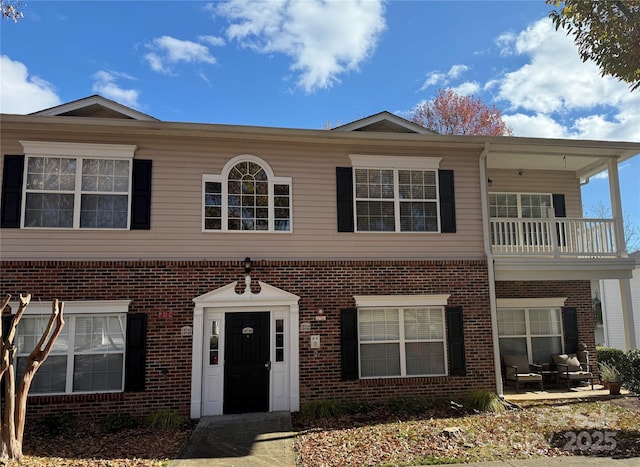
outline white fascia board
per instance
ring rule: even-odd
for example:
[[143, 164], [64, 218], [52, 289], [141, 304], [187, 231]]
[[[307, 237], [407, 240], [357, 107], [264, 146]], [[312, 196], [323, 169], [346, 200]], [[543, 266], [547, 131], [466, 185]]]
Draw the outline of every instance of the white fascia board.
[[135, 145], [111, 144], [77, 143], [69, 143], [38, 141], [20, 141], [26, 155], [37, 156], [54, 156], [91, 157], [129, 159], [133, 159], [137, 146]]
[[376, 295], [354, 296], [357, 308], [376, 307], [407, 307], [430, 306], [445, 306], [451, 294], [441, 294], [439, 295]]

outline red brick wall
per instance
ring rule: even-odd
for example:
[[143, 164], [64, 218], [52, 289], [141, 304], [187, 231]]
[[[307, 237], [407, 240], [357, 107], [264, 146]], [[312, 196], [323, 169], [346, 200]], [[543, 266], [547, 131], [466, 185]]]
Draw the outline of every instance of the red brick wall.
[[595, 347], [595, 330], [594, 315], [592, 304], [590, 281], [534, 281], [530, 282], [496, 282], [496, 298], [538, 298], [567, 297], [565, 307], [573, 307], [577, 308], [579, 342], [584, 342], [588, 347], [590, 364], [595, 365], [597, 361], [597, 355]]
[[[312, 322], [311, 332], [300, 332], [300, 394], [302, 403], [312, 400], [330, 399], [348, 401], [379, 400], [403, 394], [443, 395], [456, 396], [477, 388], [495, 390], [486, 261], [254, 261], [253, 278], [300, 296], [300, 322]], [[47, 411], [73, 410], [83, 415], [97, 415], [110, 411], [122, 411], [141, 415], [152, 411], [170, 408], [188, 416], [190, 406], [191, 338], [180, 336], [180, 328], [192, 324], [193, 298], [237, 280], [242, 281], [244, 274], [239, 262], [191, 261], [77, 261], [49, 261], [33, 262], [7, 261], [1, 263], [0, 293], [32, 293], [33, 300], [50, 301], [53, 297], [65, 301], [131, 299], [130, 313], [148, 313], [146, 388], [144, 392], [127, 392], [119, 394], [95, 395], [31, 396], [28, 409], [31, 414], [41, 414]], [[377, 295], [450, 294], [449, 306], [463, 306], [467, 368], [467, 377], [403, 378], [342, 382], [340, 370], [340, 309], [355, 306], [353, 295]], [[322, 347], [317, 356], [309, 347], [309, 334], [321, 335]], [[327, 321], [315, 321], [315, 315], [321, 307], [324, 311]], [[171, 311], [171, 318], [163, 318], [158, 314]]]

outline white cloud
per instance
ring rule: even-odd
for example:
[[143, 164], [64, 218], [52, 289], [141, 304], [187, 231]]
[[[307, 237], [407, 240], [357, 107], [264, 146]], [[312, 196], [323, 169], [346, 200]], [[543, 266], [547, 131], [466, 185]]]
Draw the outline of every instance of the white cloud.
[[206, 46], [192, 41], [177, 39], [166, 35], [154, 39], [151, 43], [146, 45], [151, 51], [145, 55], [145, 58], [153, 70], [160, 73], [171, 75], [174, 73], [173, 67], [180, 62], [191, 63], [203, 63], [216, 64], [216, 59], [210, 55], [209, 50]]
[[566, 138], [568, 134], [567, 128], [561, 124], [557, 122], [550, 116], [542, 114], [529, 115], [520, 113], [508, 115], [503, 114], [502, 117], [506, 124], [511, 127], [515, 135], [519, 136], [523, 136], [547, 138]]
[[125, 89], [117, 85], [116, 82], [119, 79], [124, 79], [133, 80], [134, 78], [126, 74], [117, 72], [103, 70], [98, 72], [93, 75], [94, 81], [92, 88], [93, 92], [97, 93], [105, 97], [113, 100], [130, 107], [139, 108], [138, 101], [140, 93], [138, 90], [130, 89]]
[[209, 35], [202, 35], [198, 37], [199, 42], [206, 43], [212, 46], [223, 46], [227, 43], [226, 42], [223, 38], [215, 36]]
[[453, 88], [452, 87], [453, 91], [460, 95], [465, 96], [469, 96], [477, 94], [480, 89], [479, 83], [475, 82], [465, 82]]
[[59, 105], [61, 101], [52, 84], [36, 76], [29, 76], [27, 68], [23, 63], [11, 60], [8, 56], [2, 55], [0, 58], [0, 93], [0, 113], [26, 114]]
[[431, 86], [435, 85], [444, 86], [448, 85], [451, 81], [460, 77], [464, 73], [469, 70], [469, 66], [458, 64], [451, 66], [448, 72], [444, 73], [440, 71], [436, 71], [430, 72], [427, 76], [427, 78], [423, 84], [420, 89], [421, 91]]
[[572, 138], [616, 140], [640, 140], [640, 95], [630, 92], [627, 84], [611, 77], [602, 77], [599, 68], [592, 62], [582, 62], [572, 38], [562, 30], [556, 31], [549, 19], [543, 18], [515, 36], [500, 36], [497, 42], [502, 51], [508, 48], [516, 55], [528, 57], [528, 62], [517, 70], [508, 72], [486, 84], [485, 88], [497, 89], [497, 98], [507, 103], [507, 113], [503, 114], [505, 120], [513, 128], [516, 135], [539, 136], [552, 136]]
[[287, 55], [292, 59], [291, 69], [298, 74], [297, 84], [308, 92], [330, 87], [339, 80], [338, 76], [347, 72], [357, 70], [360, 64], [371, 55], [386, 24], [383, 16], [384, 8], [382, 0], [313, 0], [301, 1], [279, 0], [232, 0], [218, 5], [217, 14], [225, 17], [231, 23], [227, 30], [228, 39], [238, 41], [241, 45], [265, 54], [280, 53]]

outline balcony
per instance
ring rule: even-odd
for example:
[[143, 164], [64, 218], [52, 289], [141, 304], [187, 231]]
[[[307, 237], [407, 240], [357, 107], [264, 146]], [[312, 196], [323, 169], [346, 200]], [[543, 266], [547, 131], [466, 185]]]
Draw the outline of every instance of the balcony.
[[610, 258], [620, 257], [622, 252], [617, 249], [614, 221], [610, 219], [543, 218], [535, 219], [491, 218], [490, 221], [492, 250], [495, 257], [520, 256], [581, 259]]

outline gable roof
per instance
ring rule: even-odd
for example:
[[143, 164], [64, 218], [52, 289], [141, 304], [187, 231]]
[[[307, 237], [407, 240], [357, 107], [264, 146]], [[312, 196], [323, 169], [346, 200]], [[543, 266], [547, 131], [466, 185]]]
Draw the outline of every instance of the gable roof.
[[128, 119], [147, 121], [158, 121], [158, 119], [98, 95], [91, 96], [29, 114], [39, 116], [62, 116], [103, 118]]
[[433, 134], [439, 134], [423, 127], [403, 118], [397, 116], [387, 111], [383, 111], [378, 113], [332, 129], [334, 131], [362, 131], [381, 132], [404, 133]]

